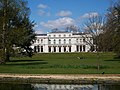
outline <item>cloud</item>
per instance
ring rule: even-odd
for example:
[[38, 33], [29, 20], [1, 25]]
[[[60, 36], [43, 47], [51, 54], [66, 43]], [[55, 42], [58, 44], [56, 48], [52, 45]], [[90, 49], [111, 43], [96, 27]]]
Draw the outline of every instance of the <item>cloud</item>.
[[91, 13], [87, 13], [80, 17], [83, 18], [90, 18], [95, 17], [100, 15], [96, 12], [89, 12]]
[[36, 30], [35, 33], [38, 34], [44, 34], [47, 33], [43, 31], [45, 30]]
[[51, 29], [58, 28], [62, 28], [70, 25], [74, 25], [75, 24], [75, 20], [74, 19], [67, 17], [63, 17], [65, 18], [60, 18], [55, 20], [51, 20], [45, 23], [46, 22], [41, 22], [40, 25], [46, 28]]
[[43, 4], [39, 4], [38, 7], [39, 8], [38, 13], [40, 16], [50, 16], [49, 7], [47, 5]]
[[40, 4], [39, 3], [38, 8], [43, 9], [49, 8], [48, 7], [48, 6], [44, 4]]
[[63, 17], [71, 16], [72, 14], [73, 13], [69, 11], [65, 11], [63, 10], [59, 12], [55, 15]]
[[36, 24], [33, 29], [34, 29], [36, 34], [44, 34], [45, 33], [44, 29], [41, 28], [40, 25], [38, 25]]
[[40, 16], [50, 16], [50, 12], [48, 12], [44, 10], [39, 10], [38, 13]]

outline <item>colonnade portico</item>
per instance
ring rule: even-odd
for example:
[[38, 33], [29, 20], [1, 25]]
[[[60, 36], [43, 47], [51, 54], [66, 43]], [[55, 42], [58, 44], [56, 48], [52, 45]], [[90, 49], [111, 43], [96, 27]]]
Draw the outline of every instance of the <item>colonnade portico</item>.
[[85, 52], [86, 50], [86, 45], [76, 45], [76, 51], [79, 52]]
[[48, 52], [71, 52], [71, 46], [48, 46]]

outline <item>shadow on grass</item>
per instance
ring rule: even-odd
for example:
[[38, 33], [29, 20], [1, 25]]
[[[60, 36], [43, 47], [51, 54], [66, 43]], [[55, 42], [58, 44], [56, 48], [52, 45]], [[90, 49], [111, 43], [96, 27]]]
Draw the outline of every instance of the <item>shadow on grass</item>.
[[9, 62], [38, 62], [43, 61], [45, 60], [12, 60]]
[[21, 65], [19, 66], [23, 65], [21, 66], [26, 65], [36, 65], [47, 64], [49, 63], [43, 60], [11, 60], [9, 64], [9, 62], [5, 65], [10, 66], [12, 66]]
[[106, 61], [120, 61], [119, 59], [114, 59], [116, 60], [103, 60]]

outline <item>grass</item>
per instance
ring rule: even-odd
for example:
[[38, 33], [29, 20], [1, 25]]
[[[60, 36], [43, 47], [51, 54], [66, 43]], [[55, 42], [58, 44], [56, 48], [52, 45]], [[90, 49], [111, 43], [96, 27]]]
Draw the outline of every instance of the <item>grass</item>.
[[[50, 53], [48, 54], [42, 53], [40, 54], [36, 54], [31, 58], [27, 57], [11, 58], [11, 62], [7, 62], [7, 64], [5, 65], [0, 65], [0, 73], [9, 73], [26, 74], [102, 74], [100, 73], [105, 72], [107, 74], [120, 74], [120, 59], [115, 59], [115, 54], [113, 53], [100, 53], [100, 58], [98, 61], [97, 58], [96, 53]], [[97, 69], [97, 66], [100, 65], [100, 70]]]

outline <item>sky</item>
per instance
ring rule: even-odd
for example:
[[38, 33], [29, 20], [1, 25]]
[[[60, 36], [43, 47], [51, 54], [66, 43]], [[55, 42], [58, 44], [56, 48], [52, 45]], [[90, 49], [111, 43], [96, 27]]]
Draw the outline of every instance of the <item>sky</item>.
[[73, 25], [78, 26], [81, 28], [87, 18], [100, 15], [105, 15], [107, 11], [107, 10], [113, 1], [116, 1], [114, 0], [28, 0], [28, 7], [29, 7], [31, 11], [30, 16], [31, 21], [34, 21], [36, 24], [34, 28], [35, 32], [41, 34], [49, 32], [53, 29], [58, 28], [60, 30], [62, 30], [67, 26]]

